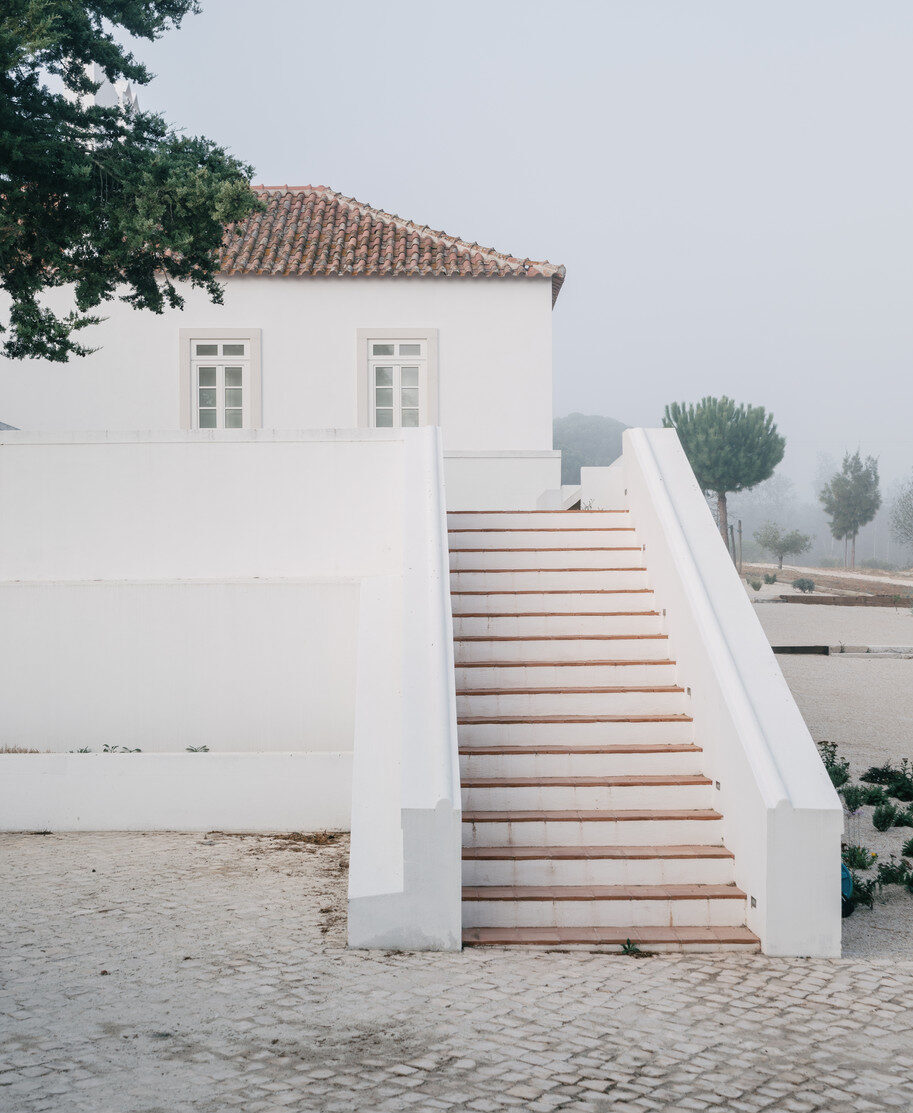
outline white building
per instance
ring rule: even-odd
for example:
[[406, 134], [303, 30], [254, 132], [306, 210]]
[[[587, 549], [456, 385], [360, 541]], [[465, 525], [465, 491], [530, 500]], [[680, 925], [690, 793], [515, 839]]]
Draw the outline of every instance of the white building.
[[772, 954], [839, 955], [842, 810], [673, 432], [629, 430], [617, 465], [583, 470], [581, 488], [560, 490], [560, 455], [551, 449], [551, 313], [564, 268], [520, 260], [371, 209], [323, 188], [265, 188], [267, 211], [250, 219], [223, 254], [224, 306], [191, 292], [183, 311], [154, 316], [117, 305], [93, 338], [101, 350], [69, 365], [0, 364], [2, 416], [21, 430], [0, 432], [0, 744], [39, 751], [0, 757], [0, 829], [351, 829], [349, 940], [355, 946], [453, 950], [466, 943], [621, 945], [629, 938], [650, 949], [762, 949]]

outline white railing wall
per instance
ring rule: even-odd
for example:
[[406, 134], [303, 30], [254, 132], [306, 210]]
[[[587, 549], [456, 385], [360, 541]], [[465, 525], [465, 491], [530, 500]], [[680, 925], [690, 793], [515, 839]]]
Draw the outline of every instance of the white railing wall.
[[657, 604], [665, 610], [671, 655], [678, 661], [680, 683], [690, 689], [696, 741], [705, 751], [706, 772], [718, 786], [715, 796], [724, 818], [724, 842], [735, 854], [736, 880], [749, 896], [748, 924], [759, 936], [765, 954], [839, 956], [841, 941], [840, 890], [840, 841], [843, 819], [841, 805], [721, 538], [674, 430], [630, 429], [624, 433], [623, 469], [627, 501], [642, 544]]
[[407, 434], [404, 453], [403, 572], [399, 585], [391, 579], [363, 585], [362, 624], [359, 640], [349, 892], [348, 939], [352, 947], [404, 950], [459, 950], [461, 945], [461, 815], [448, 548], [440, 430], [429, 428]]

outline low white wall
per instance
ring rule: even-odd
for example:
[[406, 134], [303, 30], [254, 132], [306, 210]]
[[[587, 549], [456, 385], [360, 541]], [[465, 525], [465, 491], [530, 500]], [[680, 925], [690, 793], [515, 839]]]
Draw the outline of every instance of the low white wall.
[[97, 831], [101, 830], [266, 832], [349, 828], [353, 754], [349, 753], [191, 754], [69, 754], [3, 755], [0, 759], [0, 831]]
[[404, 573], [400, 596], [381, 580], [373, 584], [364, 604], [376, 627], [389, 626], [396, 641], [379, 659], [376, 639], [360, 637], [349, 883], [348, 941], [351, 947], [405, 950], [459, 950], [461, 946], [461, 811], [452, 628], [443, 468], [439, 430], [431, 429], [406, 443], [406, 473], [419, 481], [411, 490], [404, 517]]
[[679, 681], [691, 690], [695, 737], [705, 752], [707, 774], [718, 780], [725, 843], [735, 854], [736, 881], [749, 895], [748, 923], [759, 936], [765, 954], [839, 957], [841, 945], [840, 880], [843, 809], [718, 532], [674, 430], [633, 429], [623, 433], [623, 468], [628, 500], [640, 541], [645, 545], [649, 574], [658, 605], [666, 609], [671, 655], [678, 661]]
[[610, 510], [622, 508], [626, 505], [625, 485], [625, 475], [622, 456], [611, 464], [603, 467], [580, 467], [580, 503], [582, 509], [597, 510]]
[[486, 452], [448, 451], [444, 453], [444, 468], [446, 480], [446, 504], [449, 511], [472, 510], [534, 510], [545, 492], [560, 487], [561, 451], [543, 450], [538, 451], [490, 451]]

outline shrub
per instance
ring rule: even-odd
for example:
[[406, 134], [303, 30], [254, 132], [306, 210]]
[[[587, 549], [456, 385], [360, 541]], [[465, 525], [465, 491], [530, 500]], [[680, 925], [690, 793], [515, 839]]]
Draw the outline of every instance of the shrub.
[[913, 803], [913, 771], [908, 760], [904, 759], [897, 768], [889, 762], [882, 765], [870, 767], [862, 776], [862, 780], [875, 785], [884, 786], [885, 794], [904, 803]]
[[906, 809], [898, 810], [894, 822], [894, 827], [900, 827], [913, 828], [913, 807], [907, 807]]
[[863, 805], [867, 803], [867, 790], [859, 785], [848, 785], [840, 789], [845, 806], [850, 813], [856, 813]]
[[884, 789], [879, 786], [868, 786], [863, 789], [865, 794], [864, 803], [871, 806], [876, 806], [890, 803], [889, 798]]
[[763, 577], [764, 583], [768, 585], [776, 584], [778, 580], [776, 573], [765, 573]]
[[906, 857], [913, 857], [913, 836], [904, 842], [901, 853]]
[[898, 772], [891, 763], [885, 763], [884, 765], [871, 767], [862, 774], [860, 780], [873, 784], [888, 785], [896, 777]]
[[875, 878], [867, 879], [861, 877], [854, 872], [852, 875], [853, 879], [853, 892], [849, 902], [852, 908], [862, 905], [870, 909], [874, 906], [875, 887], [877, 882]]
[[876, 853], [858, 845], [851, 844], [844, 847], [842, 853], [842, 858], [844, 862], [850, 870], [868, 870], [874, 863], [878, 857]]
[[891, 855], [889, 861], [880, 863], [877, 871], [876, 880], [879, 885], [896, 884], [905, 884], [911, 872], [910, 864], [899, 859], [895, 855]]
[[792, 586], [804, 594], [814, 592], [815, 588], [815, 584], [813, 580], [805, 577], [799, 577], [792, 581]]
[[898, 813], [897, 808], [891, 804], [879, 804], [875, 809], [872, 816], [872, 820], [875, 827], [878, 831], [884, 832], [893, 826]]
[[760, 590], [762, 585], [761, 581], [757, 579], [747, 579], [747, 582], [752, 589], [756, 592]]
[[823, 740], [818, 745], [820, 756], [834, 786], [838, 788], [846, 784], [849, 778], [849, 761], [837, 758], [837, 744]]

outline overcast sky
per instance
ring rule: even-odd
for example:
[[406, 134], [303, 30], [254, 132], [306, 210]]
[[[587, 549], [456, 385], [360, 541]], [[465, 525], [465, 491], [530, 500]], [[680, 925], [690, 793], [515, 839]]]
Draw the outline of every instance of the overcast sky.
[[519, 256], [564, 263], [569, 274], [554, 313], [555, 412], [605, 413], [629, 424], [658, 425], [665, 402], [723, 393], [771, 408], [788, 441], [786, 470], [810, 484], [819, 451], [838, 457], [848, 448], [879, 455], [886, 479], [913, 470], [913, 219], [913, 4], [908, 0], [550, 0], [391, 1], [329, 4], [298, 0], [203, 0], [204, 12], [157, 43], [136, 48], [158, 76], [140, 95], [142, 108], [160, 110], [190, 133], [208, 135], [254, 165], [256, 182], [325, 185], [384, 209]]

